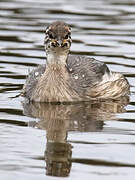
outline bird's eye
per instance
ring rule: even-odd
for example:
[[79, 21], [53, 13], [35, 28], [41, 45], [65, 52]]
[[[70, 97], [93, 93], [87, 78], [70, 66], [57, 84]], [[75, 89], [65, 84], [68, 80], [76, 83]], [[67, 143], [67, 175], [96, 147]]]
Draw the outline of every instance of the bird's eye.
[[52, 39], [54, 39], [54, 36], [51, 34], [49, 34], [49, 38]]
[[70, 35], [69, 33], [65, 35], [65, 39], [67, 39], [71, 36]]

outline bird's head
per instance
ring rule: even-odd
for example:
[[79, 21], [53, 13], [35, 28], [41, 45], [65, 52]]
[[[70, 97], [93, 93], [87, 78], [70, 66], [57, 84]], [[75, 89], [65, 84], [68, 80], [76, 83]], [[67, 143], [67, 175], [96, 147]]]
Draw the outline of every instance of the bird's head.
[[59, 52], [60, 53], [65, 53], [63, 52], [67, 53], [69, 52], [72, 40], [71, 39], [71, 29], [68, 24], [65, 23], [61, 21], [57, 21], [49, 25], [46, 29], [45, 34], [46, 34], [44, 42], [45, 46], [46, 53], [55, 52], [55, 53]]

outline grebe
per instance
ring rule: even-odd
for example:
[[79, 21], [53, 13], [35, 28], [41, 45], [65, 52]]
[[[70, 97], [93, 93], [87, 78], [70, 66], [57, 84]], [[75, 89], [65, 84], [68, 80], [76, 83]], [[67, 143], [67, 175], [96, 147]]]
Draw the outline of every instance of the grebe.
[[102, 99], [117, 99], [124, 96], [128, 96], [129, 92], [129, 84], [126, 78], [122, 74], [115, 72], [109, 70], [105, 63], [99, 61], [94, 59], [87, 56], [77, 55], [69, 55], [70, 47], [72, 42], [71, 37], [71, 30], [68, 24], [64, 22], [60, 21], [56, 21], [48, 26], [45, 33], [46, 35], [44, 42], [47, 60], [45, 65], [40, 65], [35, 69], [29, 73], [22, 91], [21, 95], [27, 97], [30, 101], [41, 102], [67, 102], [88, 101]]

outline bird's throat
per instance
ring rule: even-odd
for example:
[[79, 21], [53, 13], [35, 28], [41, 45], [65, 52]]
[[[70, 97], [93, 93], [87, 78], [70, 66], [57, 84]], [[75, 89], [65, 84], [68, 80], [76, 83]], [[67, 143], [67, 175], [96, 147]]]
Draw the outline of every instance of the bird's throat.
[[57, 65], [60, 66], [66, 65], [66, 61], [68, 57], [68, 53], [70, 53], [68, 51], [56, 50], [52, 51], [48, 51], [47, 54], [47, 65], [49, 66], [53, 65], [52, 66], [56, 65], [57, 67]]

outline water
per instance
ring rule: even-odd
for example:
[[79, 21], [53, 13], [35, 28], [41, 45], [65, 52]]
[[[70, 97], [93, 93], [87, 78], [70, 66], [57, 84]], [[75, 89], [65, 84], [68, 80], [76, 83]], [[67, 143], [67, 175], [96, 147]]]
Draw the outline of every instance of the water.
[[[0, 153], [0, 180], [13, 180], [60, 179], [66, 176], [66, 179], [93, 179], [97, 180], [102, 179], [117, 180], [131, 178], [135, 178], [134, 168], [135, 168], [134, 148], [135, 142], [135, 130], [134, 126], [135, 120], [135, 26], [135, 0], [90, 0], [85, 0], [81, 1], [73, 0], [45, 0], [1, 0], [0, 3], [0, 98], [0, 140], [1, 144]], [[45, 27], [55, 20], [63, 20], [70, 24], [72, 28], [72, 37], [73, 41], [71, 51], [72, 54], [83, 54], [88, 55], [105, 62], [111, 70], [123, 73], [127, 78], [131, 86], [130, 103], [126, 98], [119, 102], [108, 102], [89, 104], [88, 103], [69, 105], [65, 104], [61, 105], [33, 104], [22, 103], [23, 98], [14, 98], [20, 91], [25, 81], [28, 71], [45, 61], [45, 56], [43, 44], [44, 32]], [[54, 178], [55, 174], [60, 177]]]

